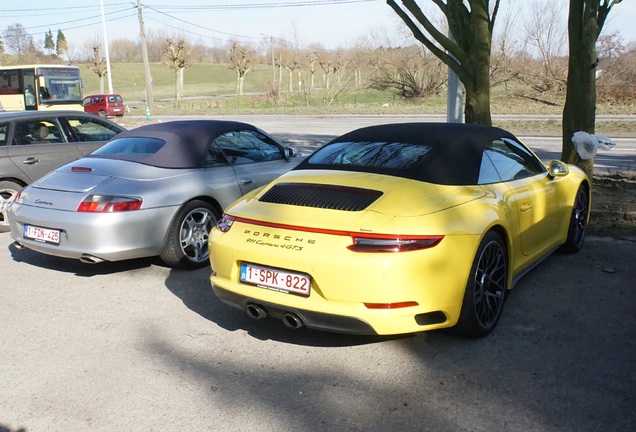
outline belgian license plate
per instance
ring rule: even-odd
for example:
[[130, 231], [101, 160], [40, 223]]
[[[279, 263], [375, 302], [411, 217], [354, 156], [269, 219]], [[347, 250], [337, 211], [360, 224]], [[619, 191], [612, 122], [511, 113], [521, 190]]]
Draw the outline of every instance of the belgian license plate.
[[60, 231], [58, 230], [51, 229], [33, 226], [31, 225], [24, 225], [24, 237], [38, 241], [50, 243], [59, 244]]
[[310, 277], [306, 274], [279, 269], [255, 265], [248, 263], [242, 263], [241, 267], [240, 278], [241, 282], [253, 284], [260, 287], [285, 293], [290, 293], [304, 296], [308, 296], [310, 292]]

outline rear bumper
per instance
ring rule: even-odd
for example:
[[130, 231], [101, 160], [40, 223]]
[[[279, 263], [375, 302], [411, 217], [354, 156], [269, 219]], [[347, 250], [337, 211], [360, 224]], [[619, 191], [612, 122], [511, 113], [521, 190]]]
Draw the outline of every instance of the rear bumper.
[[[11, 236], [17, 243], [29, 249], [42, 253], [59, 257], [83, 260], [87, 262], [116, 261], [158, 255], [163, 244], [169, 223], [177, 209], [170, 207], [118, 213], [83, 213], [51, 210], [47, 211], [33, 207], [16, 204], [11, 210], [10, 218]], [[26, 224], [59, 231], [59, 244], [46, 243], [37, 241], [24, 237], [24, 228]]]
[[284, 315], [288, 313], [294, 314], [300, 318], [305, 326], [312, 329], [342, 333], [365, 335], [377, 335], [378, 333], [365, 321], [357, 318], [324, 313], [290, 307], [282, 307], [278, 305], [251, 298], [222, 288], [213, 284], [212, 288], [219, 299], [228, 305], [240, 310], [245, 311], [249, 304], [257, 305], [263, 308], [266, 312], [268, 316], [279, 319], [283, 319]]

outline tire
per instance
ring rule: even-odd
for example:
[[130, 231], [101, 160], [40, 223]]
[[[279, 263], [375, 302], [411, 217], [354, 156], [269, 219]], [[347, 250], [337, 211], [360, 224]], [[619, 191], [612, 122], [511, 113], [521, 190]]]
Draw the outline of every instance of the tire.
[[216, 224], [219, 219], [218, 212], [207, 201], [195, 200], [185, 204], [177, 213], [169, 227], [165, 243], [160, 255], [161, 259], [168, 265], [172, 267], [201, 268], [209, 264], [208, 239], [210, 231]]
[[101, 110], [100, 110], [98, 115], [103, 118], [107, 118], [107, 115], [105, 111]]
[[9, 206], [13, 198], [23, 187], [23, 186], [11, 181], [0, 181], [0, 233], [11, 231], [8, 220], [7, 213]]
[[488, 335], [496, 326], [502, 313], [508, 284], [508, 258], [505, 244], [500, 236], [491, 230], [485, 235], [480, 244], [473, 262], [465, 291], [459, 320], [456, 326], [459, 331], [468, 337], [479, 338]]
[[576, 253], [582, 248], [587, 230], [587, 225], [590, 208], [589, 202], [590, 203], [588, 187], [586, 185], [582, 184], [577, 191], [571, 214], [566, 242], [561, 246], [560, 250], [565, 253]]

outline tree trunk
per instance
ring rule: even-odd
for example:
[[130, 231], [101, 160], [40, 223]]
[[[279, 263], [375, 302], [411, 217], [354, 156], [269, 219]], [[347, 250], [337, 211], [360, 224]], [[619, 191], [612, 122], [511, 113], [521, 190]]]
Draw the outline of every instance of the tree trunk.
[[238, 80], [239, 86], [239, 95], [243, 95], [244, 80], [245, 76], [244, 75], [240, 75], [239, 78], [239, 82]]
[[293, 91], [293, 71], [292, 69], [288, 69], [289, 86], [288, 89], [291, 94]]
[[[417, 40], [454, 71], [464, 86], [466, 94], [466, 103], [464, 108], [465, 122], [487, 125], [492, 125], [490, 106], [490, 56], [492, 41], [492, 31], [499, 8], [500, 0], [495, 0], [491, 9], [490, 0], [446, 0], [432, 0], [447, 18], [448, 28], [443, 31], [435, 26], [415, 0], [401, 0], [404, 7], [398, 6], [397, 0], [386, 0], [411, 31]], [[447, 37], [449, 28], [453, 35]]]
[[466, 123], [473, 123], [491, 126], [492, 124], [490, 105], [490, 59], [492, 35], [489, 26], [489, 17], [487, 7], [480, 9], [476, 8], [471, 12], [471, 17], [474, 45], [473, 49], [469, 53], [471, 65], [465, 68], [469, 72], [467, 79], [471, 81], [467, 86], [464, 82], [466, 96], [466, 100], [464, 112]]
[[177, 72], [178, 77], [177, 78], [177, 98], [178, 100], [182, 99], [184, 91], [184, 74], [185, 68], [179, 68]]
[[597, 64], [596, 43], [599, 31], [597, 19], [598, 11], [598, 0], [570, 0], [570, 4], [568, 24], [569, 46], [569, 56], [566, 99], [563, 112], [562, 131], [563, 146], [561, 158], [565, 162], [575, 164], [583, 169], [591, 180], [593, 173], [593, 159], [582, 160], [577, 153], [572, 140], [573, 132], [582, 131], [595, 134], [596, 96], [596, 68]]

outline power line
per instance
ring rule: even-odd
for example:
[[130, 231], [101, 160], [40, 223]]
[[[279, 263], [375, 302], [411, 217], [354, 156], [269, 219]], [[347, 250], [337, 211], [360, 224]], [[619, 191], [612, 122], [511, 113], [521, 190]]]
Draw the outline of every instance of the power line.
[[[376, 2], [381, 0], [295, 0], [291, 1], [281, 1], [269, 3], [237, 3], [212, 5], [208, 4], [202, 5], [198, 4], [179, 5], [175, 4], [152, 6], [142, 3], [141, 7], [188, 26], [188, 29], [183, 29], [162, 21], [150, 19], [162, 25], [176, 29], [180, 31], [201, 37], [226, 42], [223, 38], [198, 33], [191, 30], [192, 27], [230, 37], [245, 40], [256, 40], [267, 37], [280, 43], [299, 48], [303, 47], [283, 39], [277, 37], [265, 35], [255, 36], [242, 35], [225, 32], [197, 24], [193, 22], [181, 19], [163, 11], [168, 10], [175, 13], [212, 10], [227, 10], [266, 9], [319, 6], [334, 6], [346, 4]], [[101, 22], [101, 15], [93, 15], [80, 18], [24, 28], [24, 30], [36, 31], [35, 36], [46, 35], [46, 31], [37, 31], [42, 28], [49, 29], [53, 27], [65, 31], [94, 26]], [[29, 16], [47, 15], [51, 15], [50, 11], [64, 11], [65, 16], [69, 14], [69, 10], [84, 12], [100, 9], [99, 5], [78, 5], [70, 7], [63, 7], [12, 9], [0, 9], [0, 13], [29, 13]], [[106, 18], [107, 23], [130, 17], [129, 12], [136, 9], [137, 5], [133, 3], [127, 2], [113, 4], [106, 6], [110, 9], [117, 7], [126, 6], [126, 8], [108, 12], [104, 15], [110, 16], [125, 13], [125, 16]], [[33, 15], [33, 11], [42, 12], [39, 14]], [[81, 25], [72, 25], [80, 21]], [[331, 50], [320, 50], [327, 52]], [[5, 14], [3, 18], [8, 18]]]

